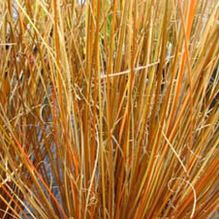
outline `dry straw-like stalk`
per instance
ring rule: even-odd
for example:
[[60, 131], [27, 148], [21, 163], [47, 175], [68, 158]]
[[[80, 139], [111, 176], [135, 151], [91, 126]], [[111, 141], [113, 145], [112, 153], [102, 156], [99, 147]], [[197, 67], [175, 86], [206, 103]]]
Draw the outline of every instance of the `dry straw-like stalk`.
[[216, 217], [219, 207], [219, 60], [219, 2], [215, 0], [89, 0], [79, 3], [75, 0], [0, 0], [0, 218], [51, 219], [67, 219], [102, 218], [129, 219], [188, 218], [203, 219]]

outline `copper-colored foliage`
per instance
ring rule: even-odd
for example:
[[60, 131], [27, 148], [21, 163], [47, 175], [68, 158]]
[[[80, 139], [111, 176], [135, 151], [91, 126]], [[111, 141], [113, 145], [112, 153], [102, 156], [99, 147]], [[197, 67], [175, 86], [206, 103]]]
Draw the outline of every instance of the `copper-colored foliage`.
[[66, 219], [99, 218], [131, 219], [186, 218], [204, 219], [214, 217], [219, 209], [219, 62], [219, 3], [215, 0], [190, 0], [186, 1], [174, 0], [114, 0], [93, 0], [82, 3], [72, 0], [29, 1], [25, 0], [0, 0], [0, 218]]

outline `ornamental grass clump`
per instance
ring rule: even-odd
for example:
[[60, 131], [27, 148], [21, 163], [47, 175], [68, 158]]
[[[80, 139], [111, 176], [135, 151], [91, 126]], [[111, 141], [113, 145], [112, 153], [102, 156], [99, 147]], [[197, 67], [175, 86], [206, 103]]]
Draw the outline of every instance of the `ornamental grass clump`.
[[161, 0], [91, 0], [84, 1], [68, 0], [33, 1], [23, 0], [0, 0], [0, 218], [33, 219], [100, 219], [149, 219], [168, 218], [185, 219], [189, 218], [200, 219], [215, 218], [219, 209], [219, 36], [219, 2], [215, 0]]

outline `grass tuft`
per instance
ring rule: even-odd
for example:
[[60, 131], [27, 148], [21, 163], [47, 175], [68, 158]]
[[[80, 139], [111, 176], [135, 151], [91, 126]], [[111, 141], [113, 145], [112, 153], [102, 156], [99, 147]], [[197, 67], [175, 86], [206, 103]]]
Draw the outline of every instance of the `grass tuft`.
[[192, 218], [196, 219], [216, 218], [219, 210], [219, 45], [219, 2], [215, 0], [185, 1], [169, 0], [163, 1], [147, 0], [91, 0], [84, 1], [68, 0], [33, 1], [23, 0], [0, 0], [0, 218], [33, 219], [108, 218], [125, 219]]

